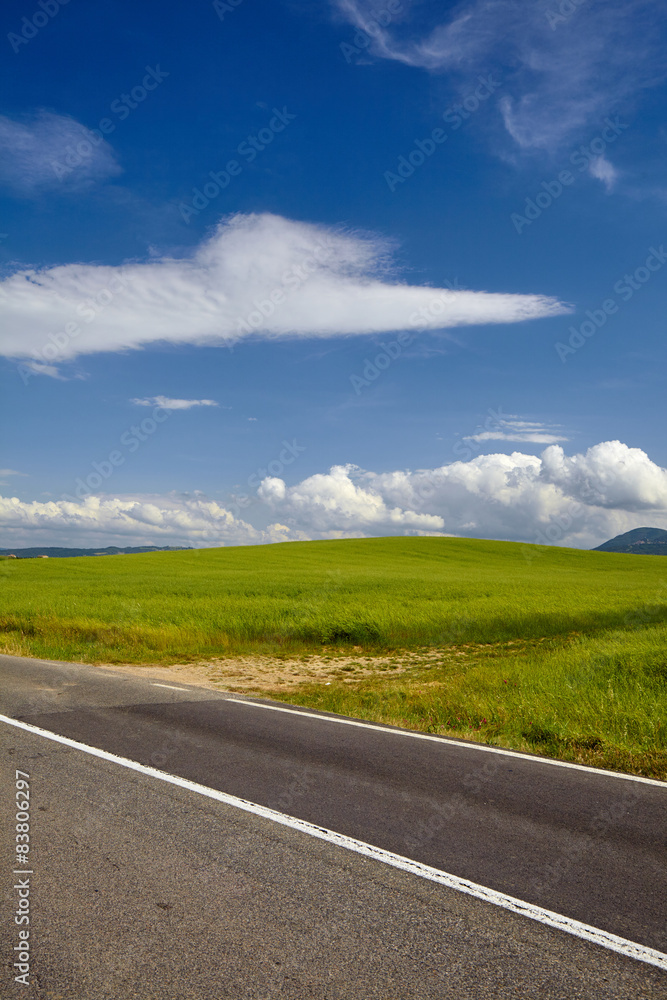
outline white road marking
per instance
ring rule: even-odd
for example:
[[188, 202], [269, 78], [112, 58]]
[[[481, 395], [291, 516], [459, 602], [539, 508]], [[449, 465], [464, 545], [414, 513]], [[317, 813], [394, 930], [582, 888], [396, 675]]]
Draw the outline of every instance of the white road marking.
[[169, 689], [183, 692], [187, 692], [187, 688], [177, 687], [166, 684], [155, 682], [151, 682], [151, 685]]
[[[484, 752], [493, 753], [528, 761], [577, 770], [591, 774], [638, 782], [660, 787], [667, 788], [667, 782], [636, 775], [627, 774], [581, 764], [556, 760], [525, 752], [520, 752], [473, 742], [432, 735], [349, 719], [290, 708], [231, 697], [224, 697], [224, 693], [217, 689], [212, 689], [227, 702], [248, 705], [252, 707], [298, 715], [345, 725], [369, 729], [375, 731], [435, 742], [460, 748], [476, 749]], [[73, 666], [64, 662], [35, 660], [33, 661], [50, 666]], [[174, 690], [189, 691], [193, 688], [174, 688]], [[156, 686], [170, 687], [172, 686], [151, 682]]]
[[458, 891], [623, 955], [667, 971], [667, 954], [510, 896], [336, 832], [278, 812], [274, 810], [116, 755], [26, 723], [0, 715], [1, 722], [116, 764], [218, 801], [276, 823]]
[[359, 721], [336, 716], [329, 716], [307, 711], [275, 705], [262, 703], [231, 697], [224, 699], [229, 703], [235, 703], [272, 711], [287, 713], [339, 724], [368, 729], [378, 732], [424, 740], [466, 749], [474, 749], [485, 752], [499, 754], [519, 759], [523, 761], [547, 764], [558, 767], [580, 770], [596, 775], [600, 775], [649, 784], [667, 789], [667, 781], [622, 773], [575, 763], [567, 762], [483, 744], [453, 739]]

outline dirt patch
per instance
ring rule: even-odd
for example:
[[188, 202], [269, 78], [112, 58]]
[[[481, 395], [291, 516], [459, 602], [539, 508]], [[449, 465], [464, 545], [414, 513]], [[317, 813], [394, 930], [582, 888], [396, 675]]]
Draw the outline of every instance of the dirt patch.
[[382, 675], [389, 676], [402, 674], [414, 668], [426, 668], [441, 665], [464, 667], [475, 662], [480, 656], [497, 654], [507, 647], [533, 645], [522, 642], [505, 642], [489, 644], [466, 643], [461, 646], [431, 647], [408, 651], [404, 650], [375, 656], [364, 653], [361, 648], [348, 655], [335, 650], [289, 658], [260, 655], [249, 655], [223, 658], [169, 666], [125, 664], [117, 665], [97, 664], [100, 668], [144, 677], [159, 681], [185, 684], [240, 693], [271, 691], [292, 691], [306, 684], [353, 683], [368, 677]]
[[291, 690], [310, 683], [353, 682], [379, 673], [400, 674], [413, 667], [443, 660], [443, 650], [424, 652], [407, 652], [386, 656], [340, 656], [314, 655], [290, 659], [265, 656], [244, 656], [186, 664], [176, 664], [169, 666], [124, 664], [120, 665], [98, 664], [100, 668], [165, 682], [180, 683], [212, 689], [237, 692]]

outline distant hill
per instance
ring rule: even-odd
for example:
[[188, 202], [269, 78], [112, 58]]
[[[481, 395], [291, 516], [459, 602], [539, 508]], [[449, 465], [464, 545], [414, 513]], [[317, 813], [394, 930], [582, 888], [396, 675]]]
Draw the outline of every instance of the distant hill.
[[667, 530], [657, 528], [641, 527], [617, 536], [597, 547], [594, 551], [602, 551], [618, 553], [647, 554], [656, 555], [667, 555]]
[[122, 548], [110, 546], [102, 549], [84, 548], [40, 547], [26, 548], [0, 549], [0, 556], [14, 555], [18, 558], [37, 558], [43, 556], [54, 558], [88, 556], [99, 556], [123, 554], [132, 554], [162, 551], [180, 551], [189, 547], [167, 546], [163, 547], [151, 546], [129, 547]]

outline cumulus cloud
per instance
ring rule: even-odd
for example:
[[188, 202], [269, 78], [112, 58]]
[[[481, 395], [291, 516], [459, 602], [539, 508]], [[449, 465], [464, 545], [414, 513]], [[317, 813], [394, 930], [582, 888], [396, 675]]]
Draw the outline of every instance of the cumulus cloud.
[[0, 183], [26, 197], [31, 197], [49, 189], [72, 189], [111, 177], [121, 172], [112, 148], [103, 138], [94, 134], [83, 125], [69, 116], [58, 115], [47, 111], [41, 111], [20, 121], [0, 115]]
[[325, 536], [330, 532], [351, 531], [375, 534], [393, 534], [412, 529], [439, 532], [445, 525], [441, 516], [401, 507], [395, 503], [388, 503], [372, 482], [368, 484], [354, 481], [355, 466], [333, 466], [328, 474], [316, 474], [289, 489], [280, 478], [269, 477], [262, 481], [258, 491], [259, 497], [273, 509], [288, 513], [301, 529]]
[[539, 147], [554, 150], [620, 103], [636, 97], [645, 88], [662, 83], [667, 73], [661, 0], [617, 0], [613, 3], [560, 4], [549, 0], [464, 0], [443, 14], [443, 4], [420, 5], [413, 19], [408, 12], [382, 28], [374, 17], [375, 0], [331, 0], [338, 12], [365, 35], [368, 47], [361, 51], [435, 73], [448, 73], [465, 90], [479, 73], [495, 72], [502, 80], [503, 97], [498, 106], [505, 128], [519, 148]]
[[244, 518], [260, 514], [269, 527], [260, 529], [217, 502], [198, 496], [121, 497], [89, 496], [80, 501], [24, 502], [16, 498], [0, 499], [0, 531], [3, 545], [185, 544], [199, 547], [309, 539], [393, 535], [455, 535], [590, 548], [629, 529], [647, 524], [667, 528], [667, 470], [660, 468], [641, 450], [614, 440], [593, 446], [583, 453], [567, 456], [560, 444], [547, 447], [540, 456], [521, 454], [487, 454], [430, 469], [372, 472], [349, 464], [336, 466], [291, 485], [277, 477], [266, 477], [258, 486], [256, 504], [247, 506]]
[[564, 493], [586, 503], [594, 502], [602, 507], [636, 511], [662, 510], [667, 508], [667, 471], [654, 464], [640, 448], [630, 448], [618, 441], [610, 441], [595, 446], [582, 455], [566, 456], [562, 448], [558, 446], [547, 448], [542, 456], [542, 475], [545, 481], [554, 484]]
[[216, 407], [219, 405], [216, 401], [208, 399], [177, 399], [166, 397], [161, 395], [145, 398], [137, 398], [130, 400], [133, 404], [141, 406], [154, 407], [158, 407], [167, 410], [186, 410], [195, 407]]
[[435, 469], [381, 473], [365, 471], [349, 465], [337, 467], [292, 486], [277, 478], [265, 479], [258, 492], [275, 516], [307, 533], [309, 537], [335, 537], [330, 533], [342, 530], [370, 534], [407, 534], [428, 532], [591, 547], [612, 536], [644, 523], [649, 511], [651, 523], [667, 527], [667, 471], [655, 465], [642, 450], [614, 441], [593, 446], [586, 453], [567, 457], [559, 445], [551, 445], [538, 457], [521, 453], [481, 455], [471, 460], [454, 462]]
[[510, 323], [569, 312], [568, 307], [543, 295], [493, 293], [412, 286], [387, 278], [387, 246], [384, 240], [263, 214], [234, 216], [223, 221], [208, 240], [183, 259], [157, 258], [120, 267], [78, 264], [17, 272], [0, 283], [0, 354], [51, 366], [83, 354], [141, 348], [158, 342], [224, 345], [248, 337], [323, 337], [407, 330], [433, 330], [473, 324]]
[[128, 497], [120, 498], [90, 495], [79, 501], [24, 502], [16, 498], [0, 498], [0, 528], [5, 544], [31, 546], [35, 544], [91, 546], [115, 544], [178, 544], [206, 547], [244, 544], [258, 544], [285, 540], [290, 537], [290, 530], [277, 522], [262, 530], [255, 528], [216, 502], [200, 497]]

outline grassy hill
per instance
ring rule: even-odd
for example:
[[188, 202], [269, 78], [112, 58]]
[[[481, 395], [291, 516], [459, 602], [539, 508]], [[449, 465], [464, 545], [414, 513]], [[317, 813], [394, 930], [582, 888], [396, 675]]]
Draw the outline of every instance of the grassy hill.
[[[305, 684], [289, 694], [289, 700], [349, 714], [492, 741], [652, 773], [667, 769], [663, 721], [667, 704], [667, 587], [663, 559], [549, 547], [529, 549], [519, 544], [448, 538], [381, 538], [137, 554], [131, 559], [5, 560], [0, 569], [0, 649], [26, 655], [92, 662], [174, 663], [243, 654], [278, 657], [347, 656], [349, 673], [331, 685]], [[379, 669], [355, 681], [354, 664], [372, 655]]]
[[59, 657], [135, 661], [180, 659], [250, 650], [274, 651], [317, 649], [323, 644], [361, 645], [370, 649], [404, 648], [464, 641], [494, 642], [516, 638], [537, 638], [626, 626], [660, 590], [665, 566], [659, 558], [639, 561], [620, 556], [552, 547], [531, 548], [531, 558], [526, 560], [521, 544], [450, 538], [376, 538], [137, 554], [130, 560], [7, 561], [0, 572], [10, 573], [0, 599], [0, 630], [17, 632]]

